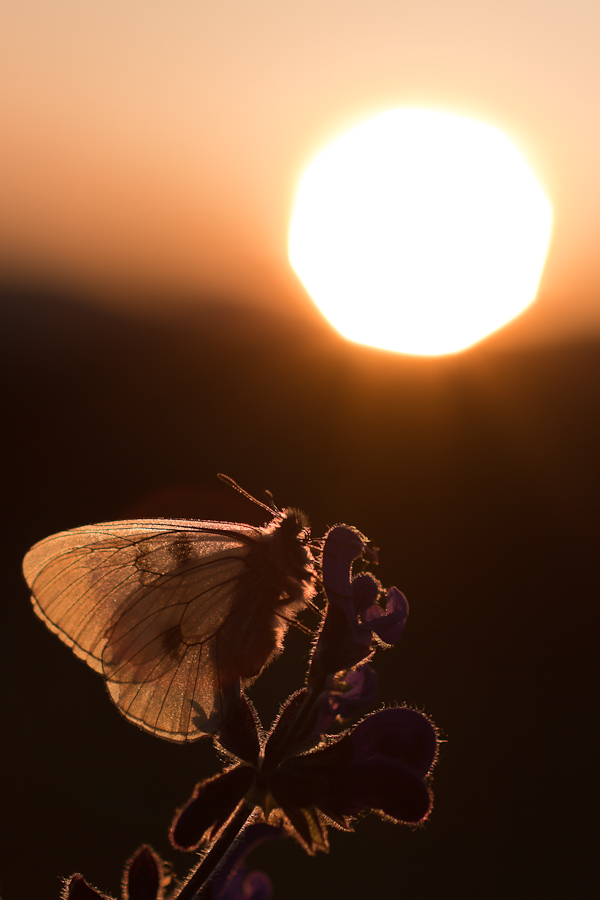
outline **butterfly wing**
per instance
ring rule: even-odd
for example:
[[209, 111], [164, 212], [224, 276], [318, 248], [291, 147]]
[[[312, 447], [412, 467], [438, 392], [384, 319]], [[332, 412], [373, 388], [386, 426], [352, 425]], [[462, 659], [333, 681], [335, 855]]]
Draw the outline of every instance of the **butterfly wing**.
[[248, 525], [180, 520], [132, 520], [79, 528], [51, 536], [33, 547], [24, 559], [24, 576], [31, 587], [34, 611], [76, 654], [105, 677], [111, 697], [125, 716], [146, 730], [175, 741], [190, 740], [215, 730], [220, 726], [224, 691], [235, 688], [234, 678], [224, 681], [219, 661], [224, 625], [244, 596], [249, 575], [246, 557], [261, 531]]

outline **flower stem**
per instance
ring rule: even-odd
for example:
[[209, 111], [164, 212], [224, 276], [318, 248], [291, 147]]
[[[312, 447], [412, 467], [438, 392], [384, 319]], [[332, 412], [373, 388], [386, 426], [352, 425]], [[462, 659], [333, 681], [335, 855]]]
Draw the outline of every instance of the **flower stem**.
[[196, 868], [191, 872], [182, 888], [171, 896], [170, 900], [199, 900], [206, 896], [206, 891], [210, 882], [227, 859], [234, 845], [255, 809], [255, 806], [244, 801], [239, 808], [229, 823]]

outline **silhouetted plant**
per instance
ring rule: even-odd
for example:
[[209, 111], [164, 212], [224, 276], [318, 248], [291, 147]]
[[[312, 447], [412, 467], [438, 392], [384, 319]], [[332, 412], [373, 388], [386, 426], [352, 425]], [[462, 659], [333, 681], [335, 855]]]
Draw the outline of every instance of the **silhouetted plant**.
[[[402, 706], [368, 712], [377, 700], [377, 677], [372, 665], [376, 650], [398, 642], [408, 618], [408, 604], [396, 587], [384, 591], [375, 577], [362, 569], [377, 558], [362, 535], [350, 526], [336, 526], [326, 534], [317, 568], [327, 605], [313, 644], [305, 685], [285, 701], [273, 726], [266, 732], [252, 703], [243, 692], [229, 702], [227, 716], [213, 740], [225, 764], [222, 772], [197, 784], [188, 802], [176, 812], [170, 831], [171, 843], [179, 850], [202, 852], [202, 858], [183, 884], [173, 885], [169, 868], [150, 847], [142, 846], [126, 864], [122, 885], [122, 900], [189, 900], [200, 897], [217, 900], [263, 900], [273, 892], [266, 874], [246, 871], [243, 857], [258, 844], [268, 839], [294, 838], [309, 854], [329, 850], [328, 828], [352, 831], [356, 818], [370, 811], [393, 823], [415, 824], [426, 820], [433, 803], [429, 779], [437, 754], [436, 729], [424, 714]], [[73, 875], [64, 886], [63, 897], [72, 900], [96, 900], [108, 897], [86, 883], [81, 875]], [[352, 567], [360, 564], [362, 570], [353, 575]]]

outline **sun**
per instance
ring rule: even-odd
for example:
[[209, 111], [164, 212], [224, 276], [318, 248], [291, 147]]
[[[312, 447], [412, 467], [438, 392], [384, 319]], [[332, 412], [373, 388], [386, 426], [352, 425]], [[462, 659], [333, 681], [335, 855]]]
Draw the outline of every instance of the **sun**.
[[311, 162], [300, 180], [289, 231], [289, 257], [293, 268], [317, 306], [343, 336], [360, 343], [409, 354], [436, 355], [457, 352], [473, 344], [514, 318], [535, 299], [550, 241], [552, 207], [521, 154], [506, 136], [489, 124], [445, 113], [419, 109], [396, 109], [377, 115], [336, 140]]

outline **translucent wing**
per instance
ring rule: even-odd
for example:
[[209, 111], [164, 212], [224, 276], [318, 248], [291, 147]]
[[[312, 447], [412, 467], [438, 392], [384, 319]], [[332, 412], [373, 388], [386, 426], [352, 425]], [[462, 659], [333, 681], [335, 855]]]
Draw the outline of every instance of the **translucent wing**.
[[230, 640], [240, 640], [240, 628], [230, 625], [251, 600], [255, 578], [247, 560], [251, 547], [265, 531], [248, 525], [184, 520], [132, 520], [79, 528], [52, 536], [35, 545], [24, 558], [24, 569], [36, 613], [76, 654], [105, 677], [110, 696], [127, 718], [154, 734], [176, 741], [191, 740], [220, 727], [224, 691], [240, 680], [230, 662], [235, 653]]

